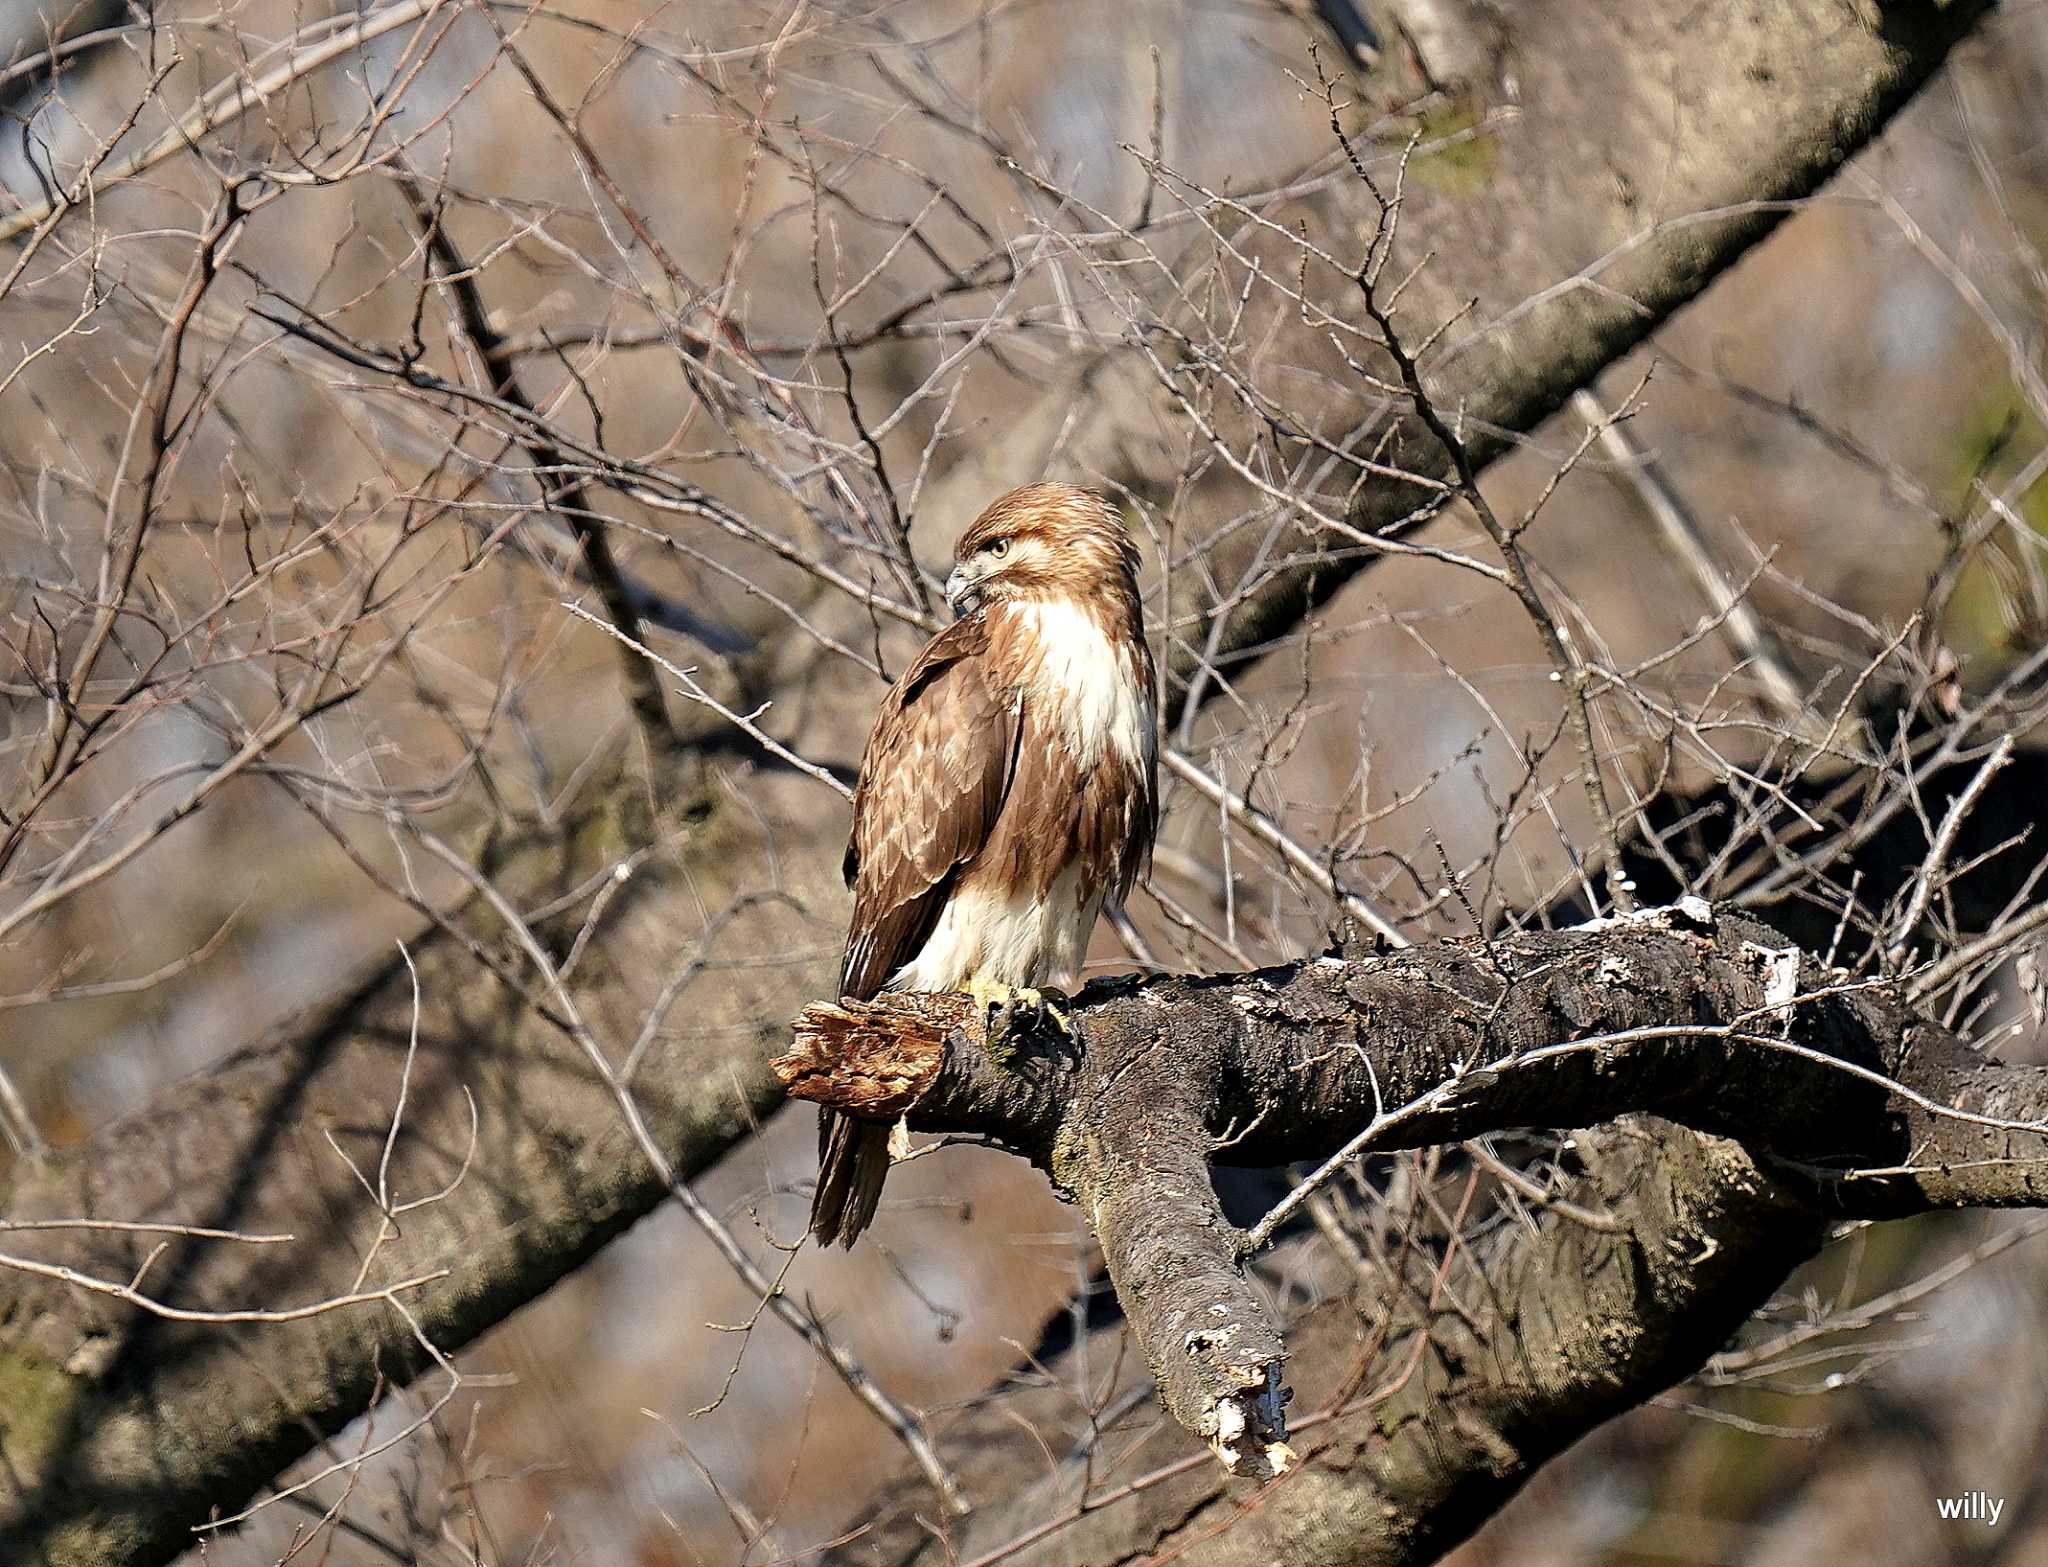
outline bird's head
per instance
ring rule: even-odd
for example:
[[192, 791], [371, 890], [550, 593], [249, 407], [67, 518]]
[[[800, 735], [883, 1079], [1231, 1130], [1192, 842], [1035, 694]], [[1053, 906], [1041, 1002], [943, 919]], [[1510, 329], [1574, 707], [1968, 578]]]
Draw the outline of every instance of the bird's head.
[[961, 617], [995, 602], [1037, 599], [1072, 599], [1103, 595], [1136, 604], [1138, 551], [1116, 508], [1099, 495], [1070, 485], [1046, 482], [1013, 489], [990, 504], [956, 542], [955, 565], [944, 588], [948, 603]]

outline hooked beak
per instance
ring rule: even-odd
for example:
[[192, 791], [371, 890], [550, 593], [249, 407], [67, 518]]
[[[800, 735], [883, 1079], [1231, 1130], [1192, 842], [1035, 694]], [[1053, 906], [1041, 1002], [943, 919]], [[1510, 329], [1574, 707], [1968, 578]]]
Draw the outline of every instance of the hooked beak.
[[981, 607], [981, 597], [978, 576], [971, 575], [965, 565], [955, 566], [946, 581], [944, 591], [947, 604], [958, 618], [963, 618]]

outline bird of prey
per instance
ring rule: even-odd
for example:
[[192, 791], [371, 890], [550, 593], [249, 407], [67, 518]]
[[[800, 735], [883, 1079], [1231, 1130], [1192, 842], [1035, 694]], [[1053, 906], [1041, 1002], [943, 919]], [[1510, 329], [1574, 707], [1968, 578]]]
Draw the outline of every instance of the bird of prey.
[[[966, 992], [982, 1007], [1044, 1006], [1041, 991], [1075, 982], [1102, 906], [1126, 899], [1149, 856], [1157, 824], [1157, 750], [1153, 661], [1144, 638], [1135, 546], [1115, 507], [1090, 491], [1042, 482], [1011, 491], [992, 502], [959, 539], [945, 595], [959, 619], [932, 638], [885, 697], [863, 753], [843, 870], [855, 900], [839, 983], [842, 997], [865, 1001], [884, 991]], [[826, 1110], [820, 1125], [821, 1166], [809, 1226], [820, 1243], [851, 1245], [873, 1217], [891, 1156], [892, 1126]]]

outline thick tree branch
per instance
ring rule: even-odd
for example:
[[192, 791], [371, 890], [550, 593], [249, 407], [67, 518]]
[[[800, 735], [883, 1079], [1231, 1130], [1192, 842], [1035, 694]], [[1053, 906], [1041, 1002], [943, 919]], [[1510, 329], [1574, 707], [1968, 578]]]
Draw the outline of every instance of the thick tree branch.
[[[1925, 1118], [1929, 1137], [1962, 1137], [1947, 1170], [1924, 1149], [1902, 1198], [1897, 1178], [1864, 1175], [1814, 1197], [1815, 1175], [1779, 1159], [1765, 1168], [1738, 1144], [1635, 1118], [1571, 1139], [1585, 1172], [1528, 1226], [1508, 1224], [1472, 1262], [1487, 1309], [1478, 1322], [1377, 1280], [1370, 1294], [1320, 1304], [1289, 1328], [1292, 1437], [1306, 1464], [1271, 1494], [1229, 1479], [1205, 1452], [1128, 1493], [1075, 1458], [1047, 1479], [1040, 1444], [1067, 1438], [1076, 1454], [1093, 1450], [1097, 1433], [1075, 1413], [1070, 1366], [1055, 1359], [1045, 1388], [1009, 1388], [945, 1432], [945, 1446], [974, 1495], [1008, 1498], [938, 1544], [916, 1519], [934, 1516], [921, 1478], [909, 1473], [881, 1495], [859, 1533], [834, 1558], [860, 1564], [978, 1560], [999, 1551], [1006, 1563], [1108, 1562], [1157, 1551], [1220, 1566], [1427, 1562], [1479, 1526], [1539, 1465], [1596, 1427], [1689, 1376], [1746, 1318], [1767, 1303], [1821, 1240], [1820, 1206], [2032, 1200], [2039, 1166], [2012, 1162], [1997, 1129], [1938, 1116], [1894, 1095], [1888, 1137], [1904, 1138], [1899, 1117]], [[2006, 930], [2031, 894], [2031, 856], [1997, 850], [2035, 827], [2048, 775], [2041, 753], [2023, 750], [1988, 786], [1957, 851], [1977, 868], [1948, 886], [1959, 931]], [[1791, 792], [1841, 842], [1833, 873], [1872, 910], [1901, 906], [1949, 800], [1966, 787], [1973, 767], [1956, 762], [1922, 781], [1926, 823], [1907, 810], [1862, 830], [1854, 801], [1828, 806], [1829, 785], [1812, 777]], [[1991, 1119], [2032, 1120], [2045, 1108], [2037, 1071], [1990, 1064], [1937, 1032], [1908, 1054], [1902, 1087]], [[1694, 864], [1712, 857], [1721, 833], [1750, 832], [1741, 798], [1719, 787], [1657, 800], [1652, 821]], [[1039, 1066], [1035, 1077], [990, 1070], [986, 1086], [1033, 1125], [1054, 1124], [1070, 1073]], [[1784, 898], [1769, 904], [1776, 942], [1824, 952], [1839, 938], [1840, 915], [1823, 900]], [[1759, 1070], [1766, 1058], [1753, 1049], [1733, 1075], [1722, 1069], [1735, 1039], [1690, 1043], [1702, 1081]], [[1667, 867], [1640, 845], [1627, 848], [1629, 871], [1651, 897], [1676, 898]], [[1369, 1396], [1353, 1385], [1361, 1339], [1381, 1344], [1374, 1367], [1413, 1368]], [[1120, 1319], [1073, 1359], [1096, 1367], [1116, 1358]], [[1771, 835], [1795, 851], [1817, 839], [1789, 808]], [[1388, 1103], [1400, 1106], [1393, 1064], [1374, 1061]], [[1591, 1233], [1566, 1207], [1603, 1214], [1612, 1232]], [[1860, 1081], [1836, 1074], [1819, 1087], [1852, 1095]], [[1399, 1090], [1419, 1096], [1441, 1081], [1421, 1074]], [[1023, 1108], [1027, 1088], [1053, 1102]]]
[[[1287, 1562], [1292, 1567], [1414, 1567], [1436, 1560], [1496, 1512], [1537, 1468], [1587, 1432], [1696, 1370], [1823, 1242], [1825, 1223], [1733, 1143], [1645, 1119], [1573, 1138], [1586, 1172], [1561, 1195], [1620, 1221], [1599, 1231], [1554, 1213], [1533, 1229], [1511, 1224], [1478, 1245], [1464, 1274], [1486, 1282], [1472, 1301], [1401, 1288], [1379, 1276], [1307, 1313], [1290, 1331], [1291, 1441], [1302, 1462], [1266, 1485], [1233, 1478], [1200, 1449], [1182, 1459], [1158, 1439], [1145, 1444], [1146, 1466], [1102, 1476], [1086, 1458], [1099, 1436], [1058, 1364], [1039, 1386], [1009, 1389], [945, 1433], [979, 1493], [1002, 1499], [941, 1541], [932, 1539], [928, 1494], [914, 1484], [889, 1490], [862, 1529], [828, 1559], [847, 1564], [970, 1562], [1032, 1567], [1164, 1557], [1215, 1567]], [[1071, 1443], [1050, 1476], [1042, 1454]]]
[[[883, 1078], [928, 1085], [891, 1103], [921, 1129], [990, 1137], [1039, 1163], [1088, 1215], [1164, 1405], [1234, 1472], [1267, 1479], [1293, 1462], [1276, 1387], [1286, 1353], [1265, 1295], [1242, 1272], [1246, 1239], [1222, 1220], [1204, 1173], [1208, 1162], [1266, 1164], [1429, 1145], [1519, 1128], [1586, 1126], [1644, 1112], [1674, 1124], [1647, 1141], [1639, 1132], [1582, 1137], [1586, 1171], [1575, 1199], [1617, 1216], [1618, 1236], [1556, 1216], [1486, 1266], [1490, 1297], [1455, 1321], [1469, 1354], [1443, 1345], [1450, 1317], [1410, 1323], [1456, 1371], [1421, 1403], [1397, 1400], [1419, 1424], [1382, 1442], [1334, 1417], [1319, 1340], [1338, 1329], [1312, 1321], [1295, 1348], [1309, 1367], [1310, 1456], [1343, 1450], [1342, 1476], [1318, 1459], [1278, 1515], [1335, 1485], [1362, 1532], [1327, 1560], [1425, 1561], [1479, 1522], [1474, 1486], [1503, 1498], [1532, 1467], [1588, 1427], [1686, 1375], [1816, 1245], [1825, 1221], [1954, 1207], [2048, 1203], [2048, 1069], [1991, 1062], [1882, 987], [1829, 971], [1764, 924], [1695, 901], [1571, 931], [1433, 944], [1387, 955], [1336, 954], [1255, 974], [1095, 985], [1080, 1000], [1080, 1047], [1055, 1036], [989, 1040], [966, 1006], [922, 997], [812, 1006], [778, 1072], [797, 1094], [845, 1109], [862, 1105], [859, 1084]], [[1269, 1517], [1248, 1542], [1233, 1535], [1227, 1558], [1256, 1560], [1286, 1525]], [[986, 1517], [954, 1549], [971, 1555], [1003, 1535]], [[1214, 1494], [1213, 1482], [1190, 1477], [1172, 1495]], [[1030, 1516], [1057, 1516], [1060, 1503], [1038, 1491]], [[1176, 1502], [1129, 1510], [1142, 1521]]]
[[[1225, 1225], [1204, 1172], [1210, 1157], [1266, 1165], [1443, 1142], [1519, 1127], [1588, 1125], [1640, 1110], [1740, 1139], [1795, 1169], [1816, 1213], [1896, 1213], [1964, 1203], [2034, 1202], [2048, 1187], [2043, 1138], [2011, 1123], [2039, 1121], [2048, 1101], [2048, 1072], [1984, 1064], [1958, 1039], [1867, 987], [1825, 972], [1769, 928], [1692, 903], [1578, 932], [1435, 945], [1370, 960], [1331, 957], [1255, 974], [1115, 987], [1079, 1013], [1088, 1046], [988, 1055], [971, 1015], [947, 1027], [942, 1003], [920, 998], [895, 1028], [895, 1001], [814, 1005], [798, 1022], [796, 1050], [777, 1067], [795, 1094], [857, 1110], [876, 1080], [928, 1084], [907, 1106], [914, 1127], [986, 1136], [1032, 1156], [1087, 1213], [1168, 1410], [1235, 1470], [1265, 1473], [1288, 1459], [1274, 1391], [1284, 1353], [1275, 1322], [1239, 1266], [1246, 1244]], [[1963, 1117], [1970, 1102], [1996, 1101], [1996, 1115]]]

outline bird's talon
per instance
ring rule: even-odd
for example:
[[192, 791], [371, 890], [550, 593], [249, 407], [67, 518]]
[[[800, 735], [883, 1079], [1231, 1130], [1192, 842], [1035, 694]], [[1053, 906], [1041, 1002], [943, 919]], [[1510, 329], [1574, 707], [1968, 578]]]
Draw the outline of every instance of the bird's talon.
[[1015, 987], [979, 981], [968, 984], [966, 993], [982, 1011], [986, 1054], [999, 1065], [1006, 1065], [1015, 1053], [1017, 1036], [1027, 1036], [1048, 1024], [1070, 1039], [1076, 1034], [1070, 1014], [1071, 1002], [1063, 992], [1050, 988]]
[[1075, 1037], [1076, 1029], [1071, 1015], [1072, 1001], [1063, 991], [1050, 987], [1030, 992], [1034, 1027], [1041, 1022], [1048, 1022], [1070, 1040]]

